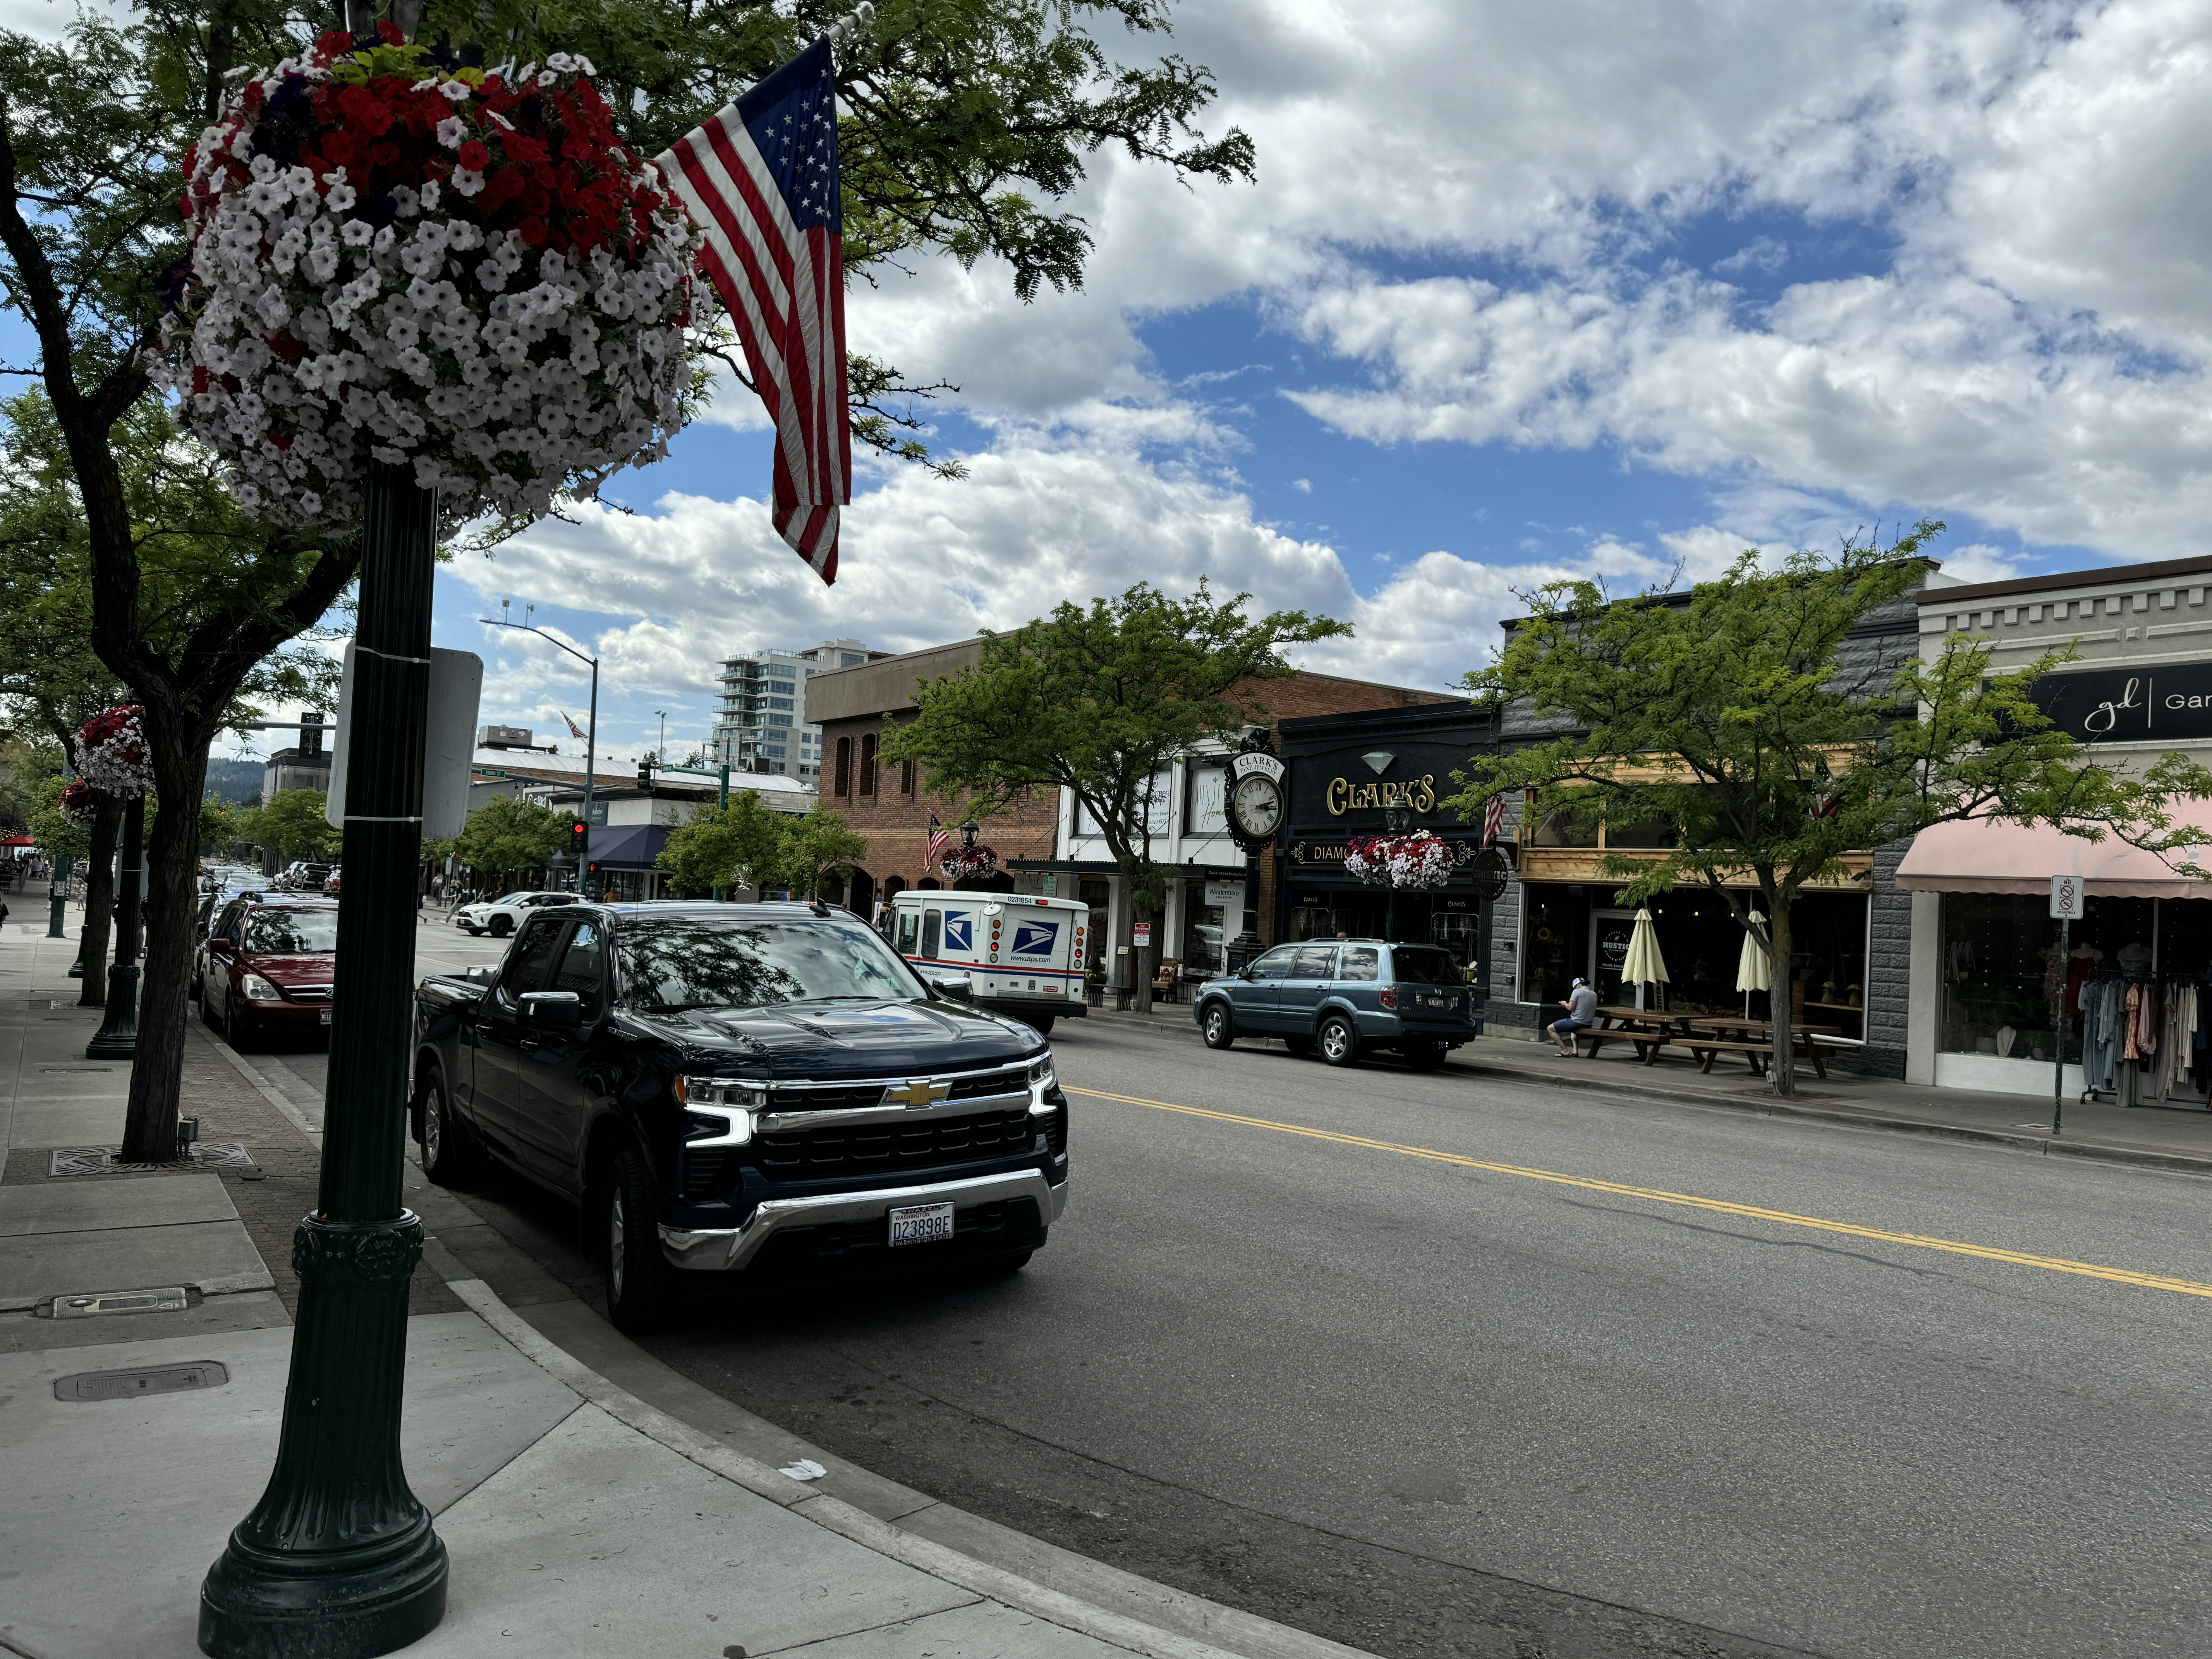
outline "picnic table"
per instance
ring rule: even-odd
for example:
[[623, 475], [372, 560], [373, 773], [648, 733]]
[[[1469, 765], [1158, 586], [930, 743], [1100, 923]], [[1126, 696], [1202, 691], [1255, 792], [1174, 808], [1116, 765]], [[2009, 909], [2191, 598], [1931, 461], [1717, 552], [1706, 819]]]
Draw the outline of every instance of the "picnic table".
[[[1607, 1040], [1626, 1041], [1635, 1049], [1641, 1063], [1650, 1066], [1667, 1047], [1686, 1048], [1699, 1063], [1699, 1071], [1709, 1073], [1721, 1053], [1743, 1053], [1753, 1075], [1764, 1075], [1771, 1048], [1773, 1022], [1731, 1014], [1708, 1014], [1601, 1006], [1596, 1012], [1606, 1023], [1578, 1035], [1590, 1038], [1589, 1055], [1594, 1058]], [[1821, 1037], [1842, 1035], [1840, 1025], [1814, 1024], [1794, 1024], [1792, 1046], [1796, 1059], [1809, 1060], [1819, 1077], [1826, 1078]]]

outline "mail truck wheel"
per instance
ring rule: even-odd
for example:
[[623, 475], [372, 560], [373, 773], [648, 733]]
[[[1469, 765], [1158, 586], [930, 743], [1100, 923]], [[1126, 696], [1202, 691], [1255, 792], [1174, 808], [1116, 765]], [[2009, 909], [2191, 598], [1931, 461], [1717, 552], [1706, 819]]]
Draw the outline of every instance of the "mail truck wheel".
[[1201, 1024], [1203, 1039], [1207, 1047], [1218, 1049], [1228, 1049], [1234, 1042], [1234, 1027], [1230, 1010], [1225, 1002], [1217, 1000], [1207, 1006]]

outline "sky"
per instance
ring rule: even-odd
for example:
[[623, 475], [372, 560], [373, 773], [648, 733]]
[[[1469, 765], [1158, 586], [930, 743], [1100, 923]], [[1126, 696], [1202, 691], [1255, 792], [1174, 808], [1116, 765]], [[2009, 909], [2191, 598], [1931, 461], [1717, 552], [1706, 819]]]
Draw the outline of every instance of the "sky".
[[[769, 452], [759, 405], [733, 385], [658, 465], [619, 477], [599, 505], [440, 572], [435, 642], [486, 657], [483, 716], [566, 739], [562, 713], [584, 720], [584, 672], [551, 646], [482, 626], [503, 599], [602, 659], [601, 751], [625, 758], [655, 743], [664, 709], [672, 750], [706, 739], [723, 656], [847, 636], [894, 652], [963, 637], [1145, 581], [1182, 593], [1197, 584], [1345, 619], [1354, 635], [1306, 651], [1304, 667], [1443, 689], [1486, 660], [1518, 591], [1583, 574], [1626, 588], [1715, 573], [1746, 548], [1832, 547], [1845, 532], [1941, 518], [1945, 568], [1970, 579], [2193, 554], [2212, 507], [2207, 185], [2212, 159], [2212, 2], [1609, 4], [1604, 0], [1182, 0], [1170, 49], [1213, 69], [1221, 91], [1205, 126], [1243, 125], [1258, 149], [1254, 183], [1194, 183], [1101, 151], [1073, 201], [1097, 240], [1083, 289], [1018, 302], [1004, 268], [927, 260], [850, 294], [848, 337], [918, 380], [959, 386], [927, 409], [931, 446], [969, 466], [957, 483], [896, 462], [863, 463], [831, 588], [781, 546], [768, 522]], [[0, 21], [50, 18], [52, 0], [0, 0]]]

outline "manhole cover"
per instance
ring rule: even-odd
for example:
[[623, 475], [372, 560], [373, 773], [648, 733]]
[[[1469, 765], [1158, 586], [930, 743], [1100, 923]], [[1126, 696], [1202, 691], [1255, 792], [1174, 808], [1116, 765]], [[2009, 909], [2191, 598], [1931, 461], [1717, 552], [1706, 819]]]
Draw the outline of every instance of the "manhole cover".
[[189, 1305], [187, 1292], [181, 1286], [100, 1293], [58, 1296], [53, 1299], [53, 1314], [56, 1318], [70, 1318], [108, 1314], [182, 1310]]
[[50, 1157], [50, 1176], [65, 1176], [153, 1172], [169, 1173], [208, 1169], [256, 1170], [259, 1166], [242, 1143], [193, 1144], [185, 1158], [169, 1164], [119, 1162], [112, 1150], [103, 1148], [55, 1148]]
[[228, 1380], [227, 1369], [221, 1362], [204, 1361], [169, 1366], [81, 1373], [57, 1379], [52, 1386], [57, 1401], [76, 1402], [106, 1401], [161, 1394], [223, 1386]]

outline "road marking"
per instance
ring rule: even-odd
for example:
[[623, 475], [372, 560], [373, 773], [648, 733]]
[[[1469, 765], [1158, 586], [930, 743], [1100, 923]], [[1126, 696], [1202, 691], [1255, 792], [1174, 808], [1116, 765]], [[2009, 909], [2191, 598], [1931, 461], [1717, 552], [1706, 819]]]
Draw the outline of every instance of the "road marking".
[[1900, 1232], [1729, 1201], [1474, 1158], [1456, 1154], [1279, 1121], [1064, 1085], [1066, 1092], [1448, 1164], [1625, 1197], [1953, 1254], [2200, 1297], [2212, 1297], [2212, 1284], [1920, 1235]]

